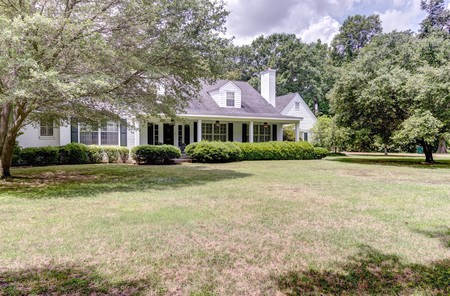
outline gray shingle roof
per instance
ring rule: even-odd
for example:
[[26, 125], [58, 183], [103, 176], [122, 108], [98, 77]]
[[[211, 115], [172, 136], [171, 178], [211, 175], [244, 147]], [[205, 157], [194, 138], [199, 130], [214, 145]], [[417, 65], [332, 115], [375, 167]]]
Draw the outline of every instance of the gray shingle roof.
[[283, 110], [291, 101], [297, 94], [295, 93], [289, 93], [289, 94], [282, 96], [277, 97], [276, 100], [276, 109], [280, 112], [284, 111]]
[[230, 81], [224, 80], [219, 80], [212, 84], [204, 84], [200, 93], [200, 99], [191, 99], [188, 106], [185, 110], [188, 115], [217, 115], [228, 116], [251, 117], [258, 117], [295, 119], [295, 117], [285, 116], [281, 114], [279, 110], [267, 102], [251, 85], [246, 82], [238, 81], [232, 81], [236, 86], [240, 88], [241, 92], [242, 108], [230, 108], [220, 107], [211, 96], [209, 92], [216, 90]]

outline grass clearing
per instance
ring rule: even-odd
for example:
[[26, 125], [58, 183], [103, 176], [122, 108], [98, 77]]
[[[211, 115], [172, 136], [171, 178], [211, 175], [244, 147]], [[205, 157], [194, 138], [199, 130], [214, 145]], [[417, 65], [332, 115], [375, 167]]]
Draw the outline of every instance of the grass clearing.
[[359, 294], [366, 292], [377, 294], [450, 294], [450, 165], [444, 157], [437, 166], [420, 165], [420, 161], [403, 159], [391, 163], [382, 157], [352, 156], [313, 161], [270, 161], [221, 164], [187, 164], [171, 166], [96, 165], [19, 168], [12, 171], [18, 178], [0, 183], [0, 294], [81, 294], [220, 295], [327, 294]]

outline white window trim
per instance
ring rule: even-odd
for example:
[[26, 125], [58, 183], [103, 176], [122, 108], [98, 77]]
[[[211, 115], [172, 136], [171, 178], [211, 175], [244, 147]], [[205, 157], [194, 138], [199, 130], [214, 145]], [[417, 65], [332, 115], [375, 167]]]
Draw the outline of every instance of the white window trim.
[[[97, 131], [98, 135], [98, 143], [94, 145], [101, 146], [111, 146], [120, 147], [122, 143], [121, 142], [121, 123], [119, 120], [118, 125], [118, 145], [102, 145], [101, 142], [101, 134], [102, 130], [101, 126], [101, 122], [98, 122], [98, 127]], [[82, 143], [80, 142], [81, 138], [80, 136], [81, 130], [81, 124], [82, 123], [78, 122], [78, 143]]]
[[[53, 123], [52, 128], [53, 132], [52, 130], [53, 135], [51, 136], [43, 136], [41, 135], [42, 119], [39, 123], [39, 127], [38, 130], [39, 134], [38, 139], [41, 140], [52, 140], [56, 139], [55, 132], [56, 128], [54, 122]], [[44, 126], [48, 129], [50, 127], [46, 126]]]
[[[225, 107], [230, 108], [236, 108], [236, 92], [232, 91], [226, 91], [226, 94]], [[228, 95], [229, 93], [233, 94], [233, 106], [228, 106]]]
[[[267, 135], [261, 134], [260, 135], [260, 131], [259, 127], [265, 125], [262, 123], [255, 123], [254, 126], [253, 137], [253, 141], [261, 143], [268, 142], [272, 141], [273, 137], [272, 132], [272, 124], [268, 124], [268, 127], [267, 127], [269, 134], [268, 133], [269, 139], [269, 141], [260, 142], [262, 136], [263, 137]], [[255, 141], [255, 138], [257, 138], [257, 141]]]
[[[214, 122], [202, 122], [202, 125], [205, 124], [211, 124], [212, 126], [212, 131], [211, 133], [212, 141], [216, 141], [214, 138], [216, 134], [214, 132], [214, 128], [216, 123]], [[225, 125], [225, 140], [224, 142], [227, 142], [228, 140], [228, 133], [229, 135], [228, 127], [228, 123], [222, 122], [219, 123], [221, 126], [222, 124]], [[205, 130], [202, 126], [202, 141], [206, 141], [205, 137], [204, 139]], [[224, 134], [219, 134], [217, 135], [223, 136]]]

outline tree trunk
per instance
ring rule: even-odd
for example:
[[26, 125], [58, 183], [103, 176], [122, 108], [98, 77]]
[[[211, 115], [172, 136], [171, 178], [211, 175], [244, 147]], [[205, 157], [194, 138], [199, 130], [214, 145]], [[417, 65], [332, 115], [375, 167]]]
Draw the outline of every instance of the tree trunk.
[[436, 153], [447, 153], [447, 147], [446, 142], [444, 138], [440, 138], [439, 141], [439, 145], [437, 150]]
[[388, 156], [388, 148], [386, 144], [384, 144], [384, 155], [387, 156]]
[[10, 170], [11, 168], [14, 149], [15, 141], [15, 136], [14, 139], [8, 138], [6, 142], [7, 143], [4, 143], [3, 149], [1, 153], [0, 162], [2, 168], [2, 172], [1, 179], [3, 179], [8, 178], [12, 176]]
[[426, 158], [425, 162], [430, 164], [434, 163], [434, 159], [432, 153], [432, 146], [425, 142], [426, 141], [421, 141], [421, 145], [423, 146], [424, 152]]

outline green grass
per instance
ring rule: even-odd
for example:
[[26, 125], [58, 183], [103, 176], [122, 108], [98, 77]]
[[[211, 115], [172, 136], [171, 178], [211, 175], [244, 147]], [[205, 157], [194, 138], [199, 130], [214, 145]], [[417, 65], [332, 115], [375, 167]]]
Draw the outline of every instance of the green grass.
[[439, 164], [431, 166], [422, 164], [420, 158], [395, 157], [353, 156], [313, 161], [246, 162], [208, 165], [190, 164], [167, 166], [93, 165], [14, 169], [15, 180], [0, 181], [0, 295], [47, 294], [59, 295], [63, 294], [130, 295], [134, 294], [173, 295], [272, 295], [278, 292], [290, 295], [317, 294], [389, 294], [446, 295], [450, 292], [450, 164], [447, 158], [438, 159]]

